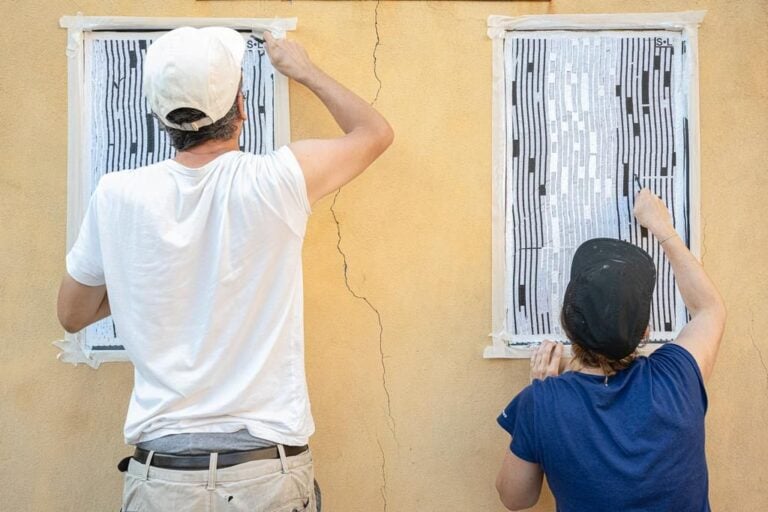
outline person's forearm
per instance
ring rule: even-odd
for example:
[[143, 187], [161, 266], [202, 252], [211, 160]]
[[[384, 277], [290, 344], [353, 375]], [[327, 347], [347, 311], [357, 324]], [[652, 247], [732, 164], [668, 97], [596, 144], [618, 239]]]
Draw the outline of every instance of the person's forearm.
[[111, 311], [107, 291], [105, 285], [95, 286], [82, 285], [67, 274], [62, 281], [57, 302], [57, 315], [62, 326], [67, 332], [74, 333], [79, 331], [91, 324], [110, 315]]
[[681, 294], [686, 306], [694, 317], [700, 311], [711, 308], [724, 309], [723, 302], [719, 293], [702, 266], [686, 246], [682, 239], [675, 232], [671, 225], [654, 234], [659, 240], [664, 241], [662, 247], [671, 265]]
[[72, 333], [77, 332], [92, 324], [109, 316], [110, 316], [111, 312], [108, 297], [109, 296], [105, 294], [97, 309], [89, 314], [87, 313], [82, 318], [78, 319], [76, 324], [71, 324], [67, 330]]
[[386, 120], [370, 105], [361, 98], [321, 70], [317, 67], [300, 82], [308, 88], [319, 98], [329, 111], [341, 129], [346, 133], [358, 130], [386, 131], [390, 129]]

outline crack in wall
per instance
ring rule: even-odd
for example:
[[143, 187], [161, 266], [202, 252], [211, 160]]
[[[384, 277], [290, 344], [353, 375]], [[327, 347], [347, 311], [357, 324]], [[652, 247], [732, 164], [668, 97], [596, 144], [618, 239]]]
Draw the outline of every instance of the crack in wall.
[[701, 247], [700, 262], [703, 264], [707, 251], [706, 244], [706, 238], [707, 220], [705, 216], [701, 215], [702, 226], [701, 233]]
[[384, 512], [386, 512], [388, 508], [388, 502], [386, 494], [387, 487], [386, 466], [386, 458], [385, 453], [380, 441], [377, 437], [377, 442], [381, 454], [382, 462], [381, 466], [382, 484], [380, 488], [380, 492], [382, 497], [383, 503], [383, 508]]
[[[363, 301], [376, 315], [378, 327], [378, 344], [381, 368], [382, 386], [386, 399], [386, 410], [388, 421], [388, 427], [391, 432], [396, 444], [397, 444], [396, 425], [391, 406], [391, 397], [387, 381], [387, 374], [385, 362], [385, 355], [383, 349], [383, 325], [380, 312], [370, 301], [367, 297], [359, 294], [350, 286], [348, 273], [349, 269], [347, 256], [341, 246], [342, 239], [340, 223], [336, 214], [335, 207], [341, 188], [339, 188], [334, 195], [330, 210], [334, 221], [336, 225], [337, 237], [337, 241], [336, 248], [342, 258], [343, 264], [343, 274], [345, 286], [349, 292], [355, 299]], [[377, 437], [377, 443], [381, 453], [381, 468], [382, 482], [381, 493], [384, 505], [384, 511], [387, 512], [387, 500], [386, 496], [387, 488], [386, 465], [386, 457], [383, 448], [379, 439]]]
[[385, 355], [383, 349], [383, 325], [380, 312], [370, 301], [367, 297], [360, 295], [350, 286], [348, 273], [349, 269], [348, 261], [346, 253], [342, 250], [341, 245], [342, 240], [340, 223], [336, 214], [335, 207], [337, 199], [341, 191], [340, 187], [335, 194], [330, 209], [333, 218], [336, 225], [337, 235], [337, 242], [336, 247], [343, 260], [343, 274], [345, 285], [348, 290], [353, 297], [364, 302], [376, 314], [379, 331], [378, 342], [382, 373], [382, 385], [386, 397], [387, 413], [389, 421], [389, 427], [394, 439], [396, 440], [396, 424], [392, 414], [391, 403], [391, 396], [387, 382], [387, 374], [385, 362]]
[[373, 61], [373, 73], [375, 78], [378, 83], [378, 87], [374, 98], [370, 105], [374, 105], [378, 99], [382, 86], [382, 82], [378, 74], [377, 65], [377, 51], [380, 44], [380, 37], [378, 27], [378, 14], [379, 10], [380, 0], [377, 0], [374, 11], [374, 25], [376, 40], [373, 51], [372, 55]]
[[[355, 299], [363, 301], [376, 315], [378, 327], [378, 344], [381, 370], [382, 386], [386, 399], [386, 410], [388, 421], [388, 427], [396, 444], [397, 442], [396, 425], [391, 406], [391, 396], [387, 382], [387, 374], [383, 344], [383, 325], [380, 312], [366, 296], [358, 294], [349, 284], [349, 269], [348, 258], [341, 246], [342, 240], [341, 225], [335, 210], [337, 200], [343, 187], [340, 187], [334, 195], [330, 208], [331, 214], [336, 225], [337, 237], [336, 249], [342, 258], [344, 283], [348, 291]], [[377, 52], [381, 43], [378, 27], [378, 19], [380, 0], [377, 0], [374, 10], [374, 28], [376, 39], [372, 53], [373, 65], [373, 73], [378, 85], [375, 95], [369, 105], [373, 106], [377, 101], [382, 88], [382, 82], [378, 74], [378, 61]], [[387, 461], [384, 449], [378, 436], [376, 440], [381, 456], [381, 472], [382, 484], [380, 488], [384, 512], [388, 511], [387, 488], [387, 476], [386, 467]]]
[[753, 346], [758, 354], [759, 360], [764, 370], [766, 377], [766, 384], [768, 387], [768, 367], [763, 357], [762, 351], [761, 351], [754, 338], [754, 311], [750, 306], [750, 318], [749, 333], [749, 337]]

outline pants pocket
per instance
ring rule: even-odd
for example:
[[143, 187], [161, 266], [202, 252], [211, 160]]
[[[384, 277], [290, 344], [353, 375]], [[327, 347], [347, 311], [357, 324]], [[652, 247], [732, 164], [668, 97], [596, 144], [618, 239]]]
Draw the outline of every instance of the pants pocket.
[[145, 480], [127, 473], [125, 477], [123, 496], [123, 512], [204, 512], [210, 510], [210, 491], [207, 491], [205, 483], [187, 483], [173, 482], [156, 479]]
[[297, 467], [286, 473], [280, 472], [263, 476], [259, 478], [226, 483], [217, 486], [214, 511], [231, 512], [316, 512], [312, 465]]

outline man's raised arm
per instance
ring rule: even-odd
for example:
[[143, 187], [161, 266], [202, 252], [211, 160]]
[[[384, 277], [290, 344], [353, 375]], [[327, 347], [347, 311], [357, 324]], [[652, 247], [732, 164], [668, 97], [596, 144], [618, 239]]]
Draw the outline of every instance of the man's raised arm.
[[324, 104], [346, 135], [332, 139], [310, 139], [293, 142], [289, 146], [296, 157], [304, 173], [310, 204], [314, 202], [349, 182], [363, 171], [390, 146], [393, 140], [393, 132], [389, 124], [371, 105], [326, 74], [311, 62], [305, 50], [297, 42], [273, 38], [269, 32], [264, 32], [266, 50], [274, 67], [280, 72], [309, 88]]

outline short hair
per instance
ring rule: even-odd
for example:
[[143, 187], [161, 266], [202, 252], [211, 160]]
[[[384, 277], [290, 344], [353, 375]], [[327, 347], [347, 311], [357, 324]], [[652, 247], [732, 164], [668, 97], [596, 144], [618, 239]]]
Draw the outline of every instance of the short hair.
[[[636, 349], [628, 355], [618, 360], [614, 360], [609, 357], [589, 349], [579, 344], [578, 340], [571, 334], [572, 332], [568, 325], [567, 318], [563, 311], [561, 311], [560, 320], [561, 326], [565, 334], [572, 344], [572, 351], [574, 359], [587, 366], [592, 367], [598, 367], [605, 373], [606, 377], [614, 375], [618, 372], [627, 368], [636, 360], [640, 353]], [[645, 340], [641, 340], [639, 347], [645, 345]]]
[[[164, 129], [168, 133], [172, 146], [178, 151], [184, 151], [200, 145], [210, 140], [226, 140], [231, 138], [237, 130], [238, 106], [237, 98], [225, 116], [212, 124], [201, 128], [197, 131], [187, 131], [171, 127], [161, 123]], [[179, 108], [168, 113], [167, 120], [176, 124], [191, 123], [207, 116], [202, 111], [192, 108]]]

